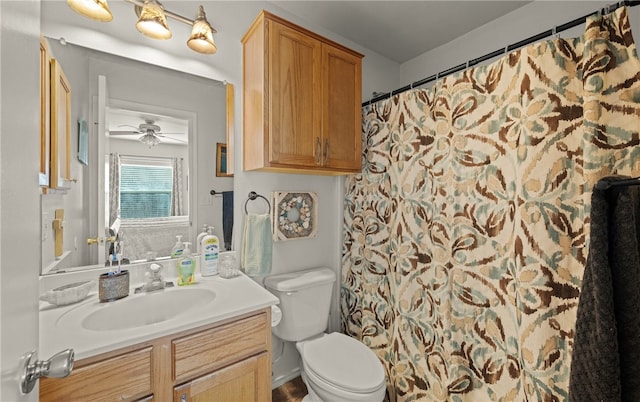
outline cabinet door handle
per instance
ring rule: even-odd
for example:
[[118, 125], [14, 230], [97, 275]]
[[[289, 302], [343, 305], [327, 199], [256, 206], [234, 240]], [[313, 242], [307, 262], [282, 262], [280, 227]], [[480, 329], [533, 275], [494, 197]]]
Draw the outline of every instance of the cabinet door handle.
[[322, 147], [320, 137], [316, 137], [316, 147], [315, 164], [317, 165], [321, 165], [322, 151]]
[[328, 139], [325, 139], [325, 147], [324, 156], [323, 165], [326, 165], [329, 155], [330, 148], [329, 147], [329, 143]]

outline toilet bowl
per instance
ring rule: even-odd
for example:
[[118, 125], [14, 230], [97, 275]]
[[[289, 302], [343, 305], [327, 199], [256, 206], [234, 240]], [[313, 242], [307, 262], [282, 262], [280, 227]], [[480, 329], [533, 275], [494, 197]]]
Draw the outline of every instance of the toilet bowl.
[[343, 334], [336, 333], [322, 335], [310, 340], [297, 342], [296, 347], [300, 353], [303, 365], [302, 370], [302, 378], [306, 385], [309, 393], [308, 397], [303, 400], [306, 402], [326, 401], [347, 402], [366, 402], [383, 401], [386, 389], [386, 384], [384, 371], [380, 362], [374, 353], [360, 342]]
[[309, 392], [304, 401], [379, 402], [383, 400], [386, 390], [385, 374], [382, 364], [373, 351], [357, 340], [340, 333], [324, 334], [327, 327], [335, 274], [331, 269], [325, 268], [314, 269], [267, 277], [264, 283], [266, 288], [279, 298], [283, 318], [272, 330], [273, 334], [284, 341], [295, 342], [302, 361], [301, 374]]

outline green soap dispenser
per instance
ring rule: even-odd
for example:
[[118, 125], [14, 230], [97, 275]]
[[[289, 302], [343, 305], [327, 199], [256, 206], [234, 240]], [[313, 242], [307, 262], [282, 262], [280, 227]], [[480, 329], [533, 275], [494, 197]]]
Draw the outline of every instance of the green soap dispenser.
[[184, 249], [181, 258], [180, 256], [177, 263], [178, 283], [179, 286], [188, 285], [196, 283], [195, 277], [196, 269], [196, 262], [191, 253], [190, 247], [190, 242], [184, 242]]
[[176, 243], [173, 247], [171, 251], [171, 257], [174, 258], [180, 257], [183, 253], [184, 249], [184, 244], [181, 240], [182, 236], [177, 234], [176, 239], [177, 237], [177, 241]]

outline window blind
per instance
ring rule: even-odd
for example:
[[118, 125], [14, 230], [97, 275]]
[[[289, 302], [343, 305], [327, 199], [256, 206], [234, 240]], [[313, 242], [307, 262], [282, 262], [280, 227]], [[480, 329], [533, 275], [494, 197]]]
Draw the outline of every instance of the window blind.
[[121, 167], [120, 190], [120, 213], [122, 219], [133, 219], [166, 217], [170, 216], [172, 184], [172, 168], [168, 166], [138, 165], [127, 164], [122, 163]]

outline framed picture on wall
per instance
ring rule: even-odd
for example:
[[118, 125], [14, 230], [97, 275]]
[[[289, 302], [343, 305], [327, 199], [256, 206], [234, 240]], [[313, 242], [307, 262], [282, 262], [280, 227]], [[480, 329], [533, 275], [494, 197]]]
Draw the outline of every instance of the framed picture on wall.
[[232, 177], [233, 174], [228, 173], [227, 166], [227, 160], [228, 162], [227, 153], [227, 145], [223, 143], [217, 143], [216, 156], [216, 177]]
[[316, 192], [275, 192], [271, 194], [273, 199], [272, 219], [273, 227], [272, 231], [274, 241], [280, 241], [298, 239], [311, 238], [317, 236], [318, 206], [318, 201]]
[[78, 152], [77, 157], [79, 162], [86, 166], [88, 163], [88, 129], [86, 120], [80, 119], [78, 122]]

